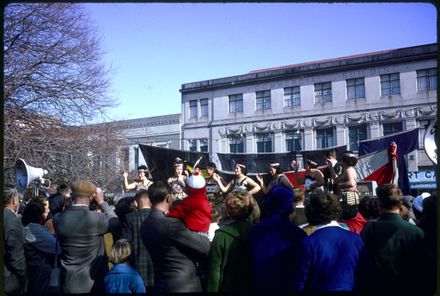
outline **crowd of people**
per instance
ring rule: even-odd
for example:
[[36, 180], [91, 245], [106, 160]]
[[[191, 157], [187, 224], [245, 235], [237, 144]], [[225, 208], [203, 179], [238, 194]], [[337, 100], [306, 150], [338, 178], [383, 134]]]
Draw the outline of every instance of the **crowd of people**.
[[[240, 164], [235, 165], [235, 178], [227, 183], [219, 176], [214, 163], [208, 163], [206, 176], [197, 168], [190, 174], [185, 169], [181, 158], [174, 161], [175, 174], [166, 180], [150, 180], [147, 166], [138, 167], [138, 179], [129, 184], [127, 173], [123, 172], [123, 186], [128, 190], [136, 190], [135, 198], [125, 197], [113, 206], [107, 202], [101, 189], [87, 179], [59, 185], [57, 192], [48, 198], [42, 195], [34, 197], [20, 210], [19, 192], [12, 186], [4, 187], [4, 291], [7, 295], [20, 294], [42, 295], [57, 294], [99, 294], [127, 293], [153, 294], [191, 292], [245, 293], [350, 292], [374, 294], [383, 293], [425, 295], [436, 291], [437, 235], [437, 194], [422, 193], [416, 197], [404, 195], [395, 184], [383, 184], [377, 187], [376, 195], [361, 196], [356, 187], [356, 157], [348, 150], [339, 163], [333, 150], [327, 154], [327, 166], [322, 172], [313, 158], [304, 160], [306, 174], [304, 178], [296, 175], [296, 181], [305, 186], [296, 188], [283, 173], [278, 162], [268, 166], [270, 181], [257, 174], [256, 181], [246, 175], [246, 165]], [[298, 172], [298, 163], [292, 161], [292, 170]]]

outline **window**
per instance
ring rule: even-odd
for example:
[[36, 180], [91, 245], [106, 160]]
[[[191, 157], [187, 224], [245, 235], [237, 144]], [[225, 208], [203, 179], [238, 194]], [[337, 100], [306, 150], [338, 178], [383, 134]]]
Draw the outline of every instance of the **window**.
[[257, 153], [273, 152], [272, 151], [272, 136], [270, 133], [266, 133], [264, 134], [258, 134], [256, 135], [257, 141]]
[[230, 137], [229, 139], [230, 145], [229, 143], [230, 149], [230, 153], [244, 153], [244, 138], [241, 136], [233, 136], [235, 137]]
[[229, 98], [229, 113], [236, 113], [243, 112], [243, 98], [242, 94], [238, 94], [234, 95], [230, 95]]
[[300, 87], [298, 86], [294, 86], [296, 87], [292, 87], [284, 88], [284, 103], [285, 107], [301, 106], [300, 105]]
[[437, 88], [437, 68], [433, 68], [429, 69], [423, 70], [418, 70], [417, 73], [417, 79], [418, 91], [425, 91], [436, 90]]
[[349, 150], [354, 151], [358, 151], [358, 141], [366, 140], [367, 138], [367, 126], [368, 125], [364, 124], [363, 125], [353, 126], [349, 127]]
[[364, 79], [363, 77], [361, 78], [349, 79], [346, 81], [347, 87], [347, 97], [350, 101], [352, 99], [365, 98], [365, 88]]
[[393, 122], [389, 123], [383, 123], [383, 134], [384, 136], [387, 135], [402, 131], [403, 131], [403, 122]]
[[206, 139], [200, 139], [200, 152], [208, 152], [208, 140]]
[[267, 91], [260, 91], [256, 92], [256, 109], [259, 110], [264, 110], [271, 109], [271, 94], [270, 90], [265, 90]]
[[191, 100], [190, 102], [189, 100], [190, 116], [188, 117], [192, 118], [196, 118], [197, 116], [197, 100]]
[[381, 94], [382, 96], [386, 96], [396, 94], [400, 94], [400, 80], [399, 73], [394, 73], [392, 74], [382, 75], [380, 76], [381, 90]]
[[335, 146], [334, 136], [334, 132], [332, 128], [327, 128], [329, 129], [320, 129], [316, 130], [316, 139], [317, 143], [316, 144], [316, 148], [319, 149]]
[[315, 103], [320, 103], [331, 102], [332, 100], [331, 82], [326, 82], [324, 83], [320, 83], [314, 84], [315, 99]]
[[208, 117], [208, 99], [201, 99], [200, 101], [201, 113], [201, 117]]
[[197, 151], [197, 140], [189, 140], [189, 150], [193, 152], [196, 151]]
[[294, 131], [286, 132], [286, 150], [290, 152], [293, 151], [301, 151], [303, 146], [303, 130], [296, 130], [298, 131]]

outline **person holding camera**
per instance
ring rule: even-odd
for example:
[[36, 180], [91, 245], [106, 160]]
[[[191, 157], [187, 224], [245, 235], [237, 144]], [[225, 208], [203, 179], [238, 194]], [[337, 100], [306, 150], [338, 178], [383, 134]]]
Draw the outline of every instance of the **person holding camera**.
[[[104, 234], [118, 230], [121, 225], [115, 213], [104, 199], [103, 191], [98, 187], [89, 181], [81, 180], [73, 183], [71, 187], [73, 196], [74, 204], [63, 212], [57, 215], [53, 218], [53, 222], [58, 239], [62, 250], [61, 257], [62, 283], [63, 292], [67, 294], [80, 294], [91, 293], [104, 294], [104, 279], [108, 269], [108, 261], [105, 255], [104, 238]], [[92, 201], [96, 201], [102, 212], [90, 211], [89, 206]]]

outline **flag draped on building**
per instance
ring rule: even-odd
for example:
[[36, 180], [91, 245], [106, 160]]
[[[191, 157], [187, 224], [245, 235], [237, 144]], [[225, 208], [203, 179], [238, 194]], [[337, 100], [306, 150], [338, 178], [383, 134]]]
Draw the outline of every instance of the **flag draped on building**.
[[243, 164], [246, 166], [247, 172], [251, 174], [262, 173], [268, 173], [269, 163], [279, 163], [281, 168], [284, 170], [290, 170], [291, 168], [290, 164], [292, 160], [296, 160], [296, 154], [293, 152], [289, 152], [287, 153], [271, 153], [249, 154], [237, 154], [217, 153], [218, 158], [221, 166], [220, 169], [224, 171], [231, 171], [233, 172], [237, 163]]
[[173, 163], [176, 158], [177, 157], [181, 158], [188, 167], [192, 168], [196, 162], [200, 159], [198, 167], [206, 167], [206, 165], [209, 161], [209, 153], [197, 152], [192, 152], [188, 151], [164, 148], [147, 145], [139, 144], [139, 146], [152, 176], [154, 180], [166, 180], [170, 177], [174, 175], [174, 170]]
[[[391, 134], [377, 139], [361, 141], [359, 143], [359, 153], [360, 159], [357, 165], [358, 168], [363, 165], [365, 168], [368, 158], [373, 162], [369, 167], [373, 167], [373, 163], [378, 163], [382, 162], [384, 165], [384, 161], [391, 162], [387, 152], [392, 142], [395, 142], [397, 146], [397, 159], [398, 181], [398, 185], [404, 194], [409, 194], [410, 190], [408, 174], [408, 167], [406, 157], [407, 154], [419, 148], [419, 144], [418, 137], [419, 129], [417, 128], [412, 130], [408, 131]], [[390, 181], [383, 183], [391, 183], [392, 181], [393, 173], [392, 166], [382, 167], [382, 171], [378, 171], [370, 178], [379, 178], [379, 180], [384, 180], [391, 177]], [[387, 175], [378, 177], [379, 174], [385, 174]], [[364, 154], [366, 159], [367, 160], [362, 161]], [[362, 179], [359, 175], [363, 175], [358, 173], [358, 178]], [[375, 179], [379, 186], [380, 183]], [[359, 162], [364, 163], [364, 164], [360, 164]]]

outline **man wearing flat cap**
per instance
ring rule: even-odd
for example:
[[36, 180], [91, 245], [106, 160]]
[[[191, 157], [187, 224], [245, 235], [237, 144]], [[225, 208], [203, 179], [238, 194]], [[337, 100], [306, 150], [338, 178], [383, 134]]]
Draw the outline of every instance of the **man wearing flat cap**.
[[[105, 233], [112, 232], [120, 227], [120, 223], [116, 215], [104, 199], [102, 190], [89, 181], [81, 180], [73, 183], [71, 187], [74, 204], [63, 212], [54, 217], [54, 225], [62, 250], [61, 254], [62, 282], [64, 293], [68, 294], [91, 293], [104, 294], [104, 280], [108, 267], [108, 263], [105, 253], [104, 241], [103, 237]], [[89, 210], [90, 202], [94, 200], [97, 202], [101, 209], [101, 213]]]

